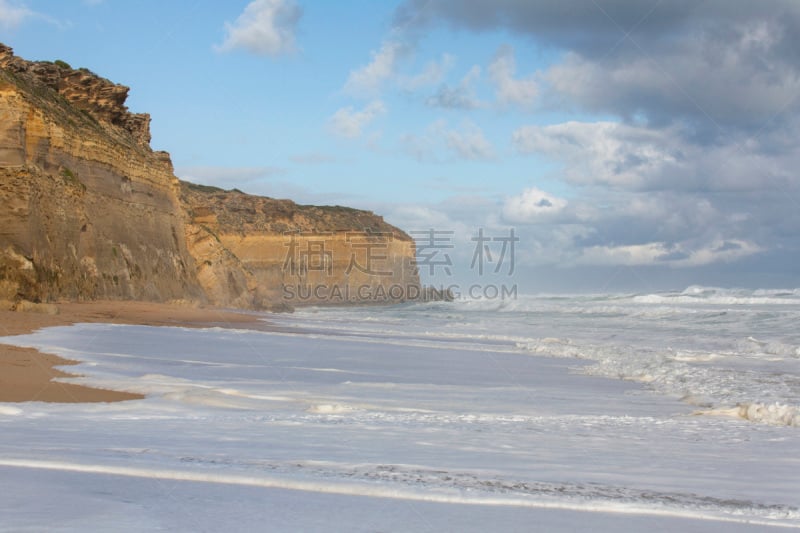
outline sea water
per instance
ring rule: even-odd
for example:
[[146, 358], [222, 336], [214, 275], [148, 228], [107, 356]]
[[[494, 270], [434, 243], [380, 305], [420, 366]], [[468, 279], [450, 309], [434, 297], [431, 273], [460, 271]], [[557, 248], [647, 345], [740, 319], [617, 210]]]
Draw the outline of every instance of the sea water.
[[164, 528], [207, 531], [232, 526], [242, 530], [575, 530], [761, 530], [769, 526], [800, 527], [800, 290], [758, 291], [691, 287], [683, 291], [654, 294], [538, 295], [506, 300], [466, 300], [382, 307], [306, 308], [289, 315], [263, 315], [270, 330], [197, 329], [89, 324], [54, 328], [3, 340], [84, 361], [74, 382], [145, 393], [146, 400], [105, 405], [0, 404], [0, 477], [16, 489], [0, 497], [0, 530], [51, 527], [54, 516], [63, 530]]
[[646, 383], [648, 389], [679, 398], [711, 414], [728, 414], [770, 424], [800, 426], [800, 290], [735, 290], [693, 286], [683, 291], [654, 294], [551, 295], [522, 296], [509, 300], [468, 300], [391, 308], [389, 312], [377, 313], [371, 308], [350, 308], [330, 314], [318, 309], [302, 310], [288, 320], [289, 324], [299, 319], [322, 330], [375, 337], [388, 341], [425, 345], [457, 345], [467, 349], [519, 352], [551, 357], [577, 358], [592, 362], [583, 373]]

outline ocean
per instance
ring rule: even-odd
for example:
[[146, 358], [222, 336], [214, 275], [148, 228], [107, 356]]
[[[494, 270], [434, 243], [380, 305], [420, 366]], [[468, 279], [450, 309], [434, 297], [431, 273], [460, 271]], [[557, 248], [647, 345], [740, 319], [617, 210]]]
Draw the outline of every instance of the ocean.
[[265, 331], [221, 328], [196, 329], [94, 324], [52, 328], [2, 340], [83, 361], [74, 382], [147, 394], [146, 400], [111, 404], [0, 404], [0, 474], [9, 490], [0, 497], [0, 531], [43, 528], [61, 531], [166, 529], [209, 532], [226, 527], [247, 531], [571, 531], [575, 530], [758, 531], [775, 527], [800, 528], [800, 290], [736, 290], [694, 286], [681, 291], [652, 294], [532, 295], [506, 300], [463, 300], [390, 306], [303, 308], [292, 314], [264, 314]]

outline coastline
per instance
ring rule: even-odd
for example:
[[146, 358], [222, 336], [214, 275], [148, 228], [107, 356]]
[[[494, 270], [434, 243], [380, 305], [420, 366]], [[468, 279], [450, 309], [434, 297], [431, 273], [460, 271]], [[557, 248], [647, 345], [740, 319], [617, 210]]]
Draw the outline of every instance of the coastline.
[[55, 381], [54, 378], [79, 376], [59, 368], [64, 366], [77, 365], [80, 361], [70, 360], [30, 348], [24, 348], [5, 343], [3, 337], [26, 334], [45, 327], [64, 326], [79, 323], [100, 323], [199, 328], [208, 327], [254, 327], [263, 323], [254, 315], [213, 308], [191, 307], [183, 305], [132, 301], [94, 301], [90, 302], [69, 302], [33, 307], [25, 311], [13, 311], [4, 305], [0, 311], [0, 402], [21, 402], [36, 401], [56, 403], [79, 403], [112, 402], [135, 400], [145, 398], [139, 394], [101, 389]]

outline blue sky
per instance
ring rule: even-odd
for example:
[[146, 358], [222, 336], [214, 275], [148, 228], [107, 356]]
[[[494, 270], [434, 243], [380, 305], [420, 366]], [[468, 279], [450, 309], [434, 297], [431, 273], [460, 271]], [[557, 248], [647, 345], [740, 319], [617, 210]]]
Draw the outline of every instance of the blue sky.
[[794, 50], [800, 27], [800, 5], [792, 1], [742, 2], [581, 1], [436, 0], [309, 2], [294, 0], [164, 2], [0, 0], [0, 40], [29, 60], [61, 59], [131, 87], [129, 108], [152, 115], [153, 148], [169, 151], [180, 178], [306, 203], [342, 204], [374, 210], [406, 230], [454, 230], [454, 256], [468, 278], [472, 238], [481, 227], [499, 237], [514, 228], [521, 240], [515, 258], [522, 287], [534, 290], [676, 289], [682, 285], [798, 286], [798, 231], [797, 127], [800, 62]]
[[[402, 52], [391, 79], [364, 82], [364, 87], [347, 88], [349, 74], [368, 65], [391, 31], [395, 4], [378, 2], [320, 2], [302, 5], [302, 14], [292, 30], [294, 43], [278, 53], [255, 53], [242, 45], [223, 50], [227, 24], [235, 24], [248, 2], [28, 2], [23, 5], [43, 16], [30, 18], [7, 32], [6, 39], [20, 56], [32, 59], [60, 58], [75, 66], [86, 66], [112, 80], [132, 87], [128, 103], [132, 110], [152, 114], [153, 148], [170, 151], [177, 169], [202, 179], [263, 194], [300, 196], [299, 200], [344, 202], [440, 200], [464, 189], [489, 189], [496, 194], [514, 194], [531, 180], [531, 161], [508, 154], [511, 130], [532, 120], [515, 109], [491, 109], [492, 87], [482, 79], [475, 83], [475, 97], [487, 100], [487, 108], [468, 111], [432, 108], [424, 103], [440, 82], [456, 84], [474, 67], [488, 64], [497, 49], [510, 41], [503, 33], [473, 36], [451, 31], [435, 32], [415, 50]], [[495, 157], [478, 153], [473, 160], [443, 150], [420, 161], [408, 153], [407, 136], [423, 136], [433, 122], [448, 130], [461, 128], [467, 120], [493, 147]], [[377, 102], [374, 117], [357, 132], [338, 131], [330, 120], [340, 108], [357, 114]], [[520, 71], [534, 72], [545, 56], [534, 48], [517, 59]], [[446, 53], [447, 72], [432, 81], [416, 80], [433, 61], [440, 69]], [[504, 180], [489, 183], [486, 176], [502, 172]], [[246, 169], [242, 177], [236, 177], [236, 169]], [[226, 168], [215, 176], [215, 167]]]

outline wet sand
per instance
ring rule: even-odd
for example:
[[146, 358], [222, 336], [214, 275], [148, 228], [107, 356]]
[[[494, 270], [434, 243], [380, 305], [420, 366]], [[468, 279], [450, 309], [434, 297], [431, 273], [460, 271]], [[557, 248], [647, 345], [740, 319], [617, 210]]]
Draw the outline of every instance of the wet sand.
[[26, 334], [45, 327], [69, 325], [77, 323], [103, 323], [193, 327], [225, 327], [258, 328], [265, 325], [256, 316], [211, 308], [203, 308], [143, 302], [96, 301], [91, 302], [49, 304], [45, 306], [33, 306], [27, 311], [9, 311], [9, 305], [0, 305], [0, 402], [20, 402], [33, 401], [71, 403], [124, 401], [142, 399], [142, 395], [125, 392], [100, 389], [54, 381], [53, 378], [77, 376], [58, 368], [80, 363], [30, 348], [23, 348], [2, 343], [2, 336]]

